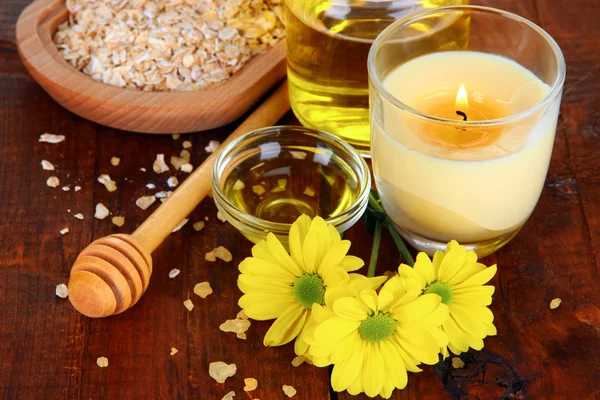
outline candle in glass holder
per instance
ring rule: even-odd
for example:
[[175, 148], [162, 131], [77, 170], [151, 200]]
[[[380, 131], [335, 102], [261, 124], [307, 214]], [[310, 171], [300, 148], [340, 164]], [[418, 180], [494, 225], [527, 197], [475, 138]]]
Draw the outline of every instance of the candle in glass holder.
[[[410, 243], [419, 249], [433, 253], [453, 238], [468, 245], [482, 256], [496, 250], [513, 237], [528, 219], [538, 200], [545, 180], [552, 151], [559, 109], [562, 80], [557, 66], [555, 82], [549, 81], [509, 57], [484, 51], [444, 51], [430, 52], [390, 66], [390, 54], [380, 55], [386, 64], [377, 77], [377, 48], [373, 48], [370, 59], [371, 89], [371, 120], [373, 167], [377, 186], [384, 209]], [[492, 9], [471, 7], [481, 13], [503, 13]], [[477, 13], [470, 13], [472, 34], [475, 19]], [[544, 72], [553, 68], [539, 68]]]

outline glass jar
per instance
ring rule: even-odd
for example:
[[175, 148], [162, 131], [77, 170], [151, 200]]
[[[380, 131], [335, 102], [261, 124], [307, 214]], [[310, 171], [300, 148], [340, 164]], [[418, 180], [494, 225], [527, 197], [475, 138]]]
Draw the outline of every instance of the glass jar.
[[[392, 0], [388, 1], [374, 0], [361, 1], [355, 0], [285, 0], [288, 73], [291, 107], [303, 126], [335, 134], [354, 146], [361, 153], [368, 156], [370, 139], [367, 58], [371, 45], [380, 32], [394, 21], [416, 11], [442, 6], [468, 4], [469, 0]], [[442, 30], [451, 25], [451, 21], [445, 21], [438, 29]]]
[[[510, 241], [526, 222], [537, 203], [543, 187], [552, 151], [566, 70], [563, 55], [556, 42], [540, 27], [517, 15], [488, 7], [458, 6], [422, 12], [396, 22], [384, 31], [374, 43], [369, 56], [373, 169], [377, 187], [385, 211], [398, 226], [401, 234], [413, 247], [431, 254], [437, 250], [444, 250], [447, 242], [454, 238], [482, 257], [495, 251]], [[447, 31], [439, 41], [438, 33], [418, 34], [422, 26], [437, 25], [440, 18], [454, 20], [457, 27], [469, 25], [469, 29], [456, 29], [454, 41], [465, 45], [465, 50], [450, 51], [442, 44], [448, 42]]]

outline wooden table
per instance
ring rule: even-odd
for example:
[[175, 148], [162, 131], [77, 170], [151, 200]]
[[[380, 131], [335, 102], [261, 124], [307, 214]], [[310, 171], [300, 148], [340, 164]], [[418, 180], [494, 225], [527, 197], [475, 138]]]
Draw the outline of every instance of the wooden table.
[[[32, 80], [18, 58], [14, 35], [15, 22], [27, 0], [3, 0], [0, 9], [0, 399], [219, 399], [232, 389], [243, 399], [243, 377], [256, 377], [260, 386], [252, 395], [263, 400], [283, 399], [282, 384], [293, 385], [298, 389], [297, 399], [349, 399], [350, 395], [329, 392], [329, 369], [303, 365], [295, 369], [290, 363], [294, 356], [292, 347], [264, 348], [261, 342], [269, 324], [253, 322], [245, 341], [217, 329], [222, 322], [235, 317], [240, 293], [236, 286], [237, 264], [250, 253], [251, 245], [234, 228], [217, 220], [215, 204], [208, 199], [191, 215], [191, 223], [209, 217], [206, 229], [195, 233], [190, 224], [171, 236], [154, 254], [155, 270], [148, 292], [132, 310], [111, 318], [93, 320], [76, 313], [67, 300], [55, 297], [55, 285], [67, 281], [70, 267], [79, 251], [95, 238], [116, 232], [131, 232], [152, 210], [142, 211], [133, 204], [137, 197], [152, 192], [144, 186], [151, 182], [164, 189], [169, 174], [158, 176], [151, 169], [156, 153], [178, 154], [183, 139], [126, 133], [93, 124], [62, 109]], [[446, 363], [410, 376], [408, 388], [395, 392], [393, 399], [498, 399], [505, 393], [516, 393], [512, 398], [545, 399], [600, 399], [600, 23], [599, 0], [489, 0], [484, 3], [514, 11], [541, 25], [558, 41], [567, 58], [568, 74], [551, 166], [541, 200], [529, 222], [513, 242], [484, 262], [499, 264], [493, 306], [499, 336], [486, 339], [486, 352], [467, 355], [467, 369], [448, 374]], [[186, 136], [193, 142], [192, 163], [197, 166], [206, 156], [204, 147], [210, 139], [223, 139], [232, 127]], [[208, 376], [208, 363], [220, 360], [237, 364], [238, 372], [222, 386]], [[50, 189], [45, 182], [50, 173], [39, 166], [43, 158], [55, 163], [62, 185], [81, 185], [79, 192]], [[101, 202], [127, 219], [123, 228], [92, 218], [95, 204]], [[347, 234], [354, 243], [351, 253], [368, 258], [370, 239], [359, 224]], [[204, 254], [220, 244], [232, 250], [234, 262], [205, 263]], [[386, 236], [379, 265], [380, 271], [396, 268], [399, 257]], [[194, 284], [209, 280], [215, 292], [204, 301], [191, 293]], [[37, 142], [43, 132], [66, 134], [66, 141], [55, 146]], [[117, 181], [119, 190], [111, 194], [95, 180], [103, 172]], [[184, 308], [182, 302], [191, 296], [196, 306], [191, 313]], [[562, 305], [554, 311], [548, 307], [551, 299], [561, 297]], [[96, 358], [107, 356], [109, 368], [98, 368]], [[122, 159], [118, 168], [109, 164], [113, 155]], [[167, 275], [173, 267], [182, 273], [172, 280]], [[66, 226], [71, 231], [62, 237], [58, 232]], [[85, 220], [74, 219], [74, 213], [84, 213]], [[172, 346], [180, 351], [174, 356], [168, 355]], [[284, 122], [297, 122], [290, 113]]]

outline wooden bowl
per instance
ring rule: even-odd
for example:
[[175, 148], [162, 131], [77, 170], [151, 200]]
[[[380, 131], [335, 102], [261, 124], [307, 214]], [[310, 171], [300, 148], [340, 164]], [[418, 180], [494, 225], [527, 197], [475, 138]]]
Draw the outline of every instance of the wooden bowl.
[[249, 61], [242, 69], [221, 84], [193, 92], [146, 92], [107, 85], [88, 76], [77, 70], [64, 60], [53, 43], [52, 36], [58, 25], [67, 19], [68, 12], [63, 0], [36, 0], [23, 11], [17, 23], [16, 32], [19, 53], [24, 64], [34, 78], [51, 97], [68, 110], [80, 116], [100, 124], [123, 130], [147, 133], [181, 133], [205, 130], [225, 125], [237, 119], [253, 106], [265, 93], [285, 76], [285, 45], [283, 41]]

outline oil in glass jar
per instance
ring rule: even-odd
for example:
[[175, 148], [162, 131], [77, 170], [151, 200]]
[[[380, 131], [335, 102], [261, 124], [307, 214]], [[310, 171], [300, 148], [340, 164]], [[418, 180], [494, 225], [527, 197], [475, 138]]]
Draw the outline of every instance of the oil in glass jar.
[[[349, 209], [359, 196], [360, 187], [357, 177], [349, 167], [343, 163], [337, 162], [319, 163], [317, 154], [299, 150], [292, 150], [278, 157], [261, 160], [260, 154], [248, 158], [236, 166], [231, 172], [224, 183], [223, 192], [226, 198], [238, 209], [245, 213], [270, 222], [291, 224], [304, 213], [310, 217], [320, 216], [326, 219], [340, 214]], [[307, 156], [318, 162], [308, 162]]]
[[335, 134], [354, 146], [357, 150], [365, 155], [370, 153], [369, 107], [367, 61], [369, 50], [372, 43], [381, 31], [394, 21], [418, 10], [443, 6], [469, 4], [469, 0], [334, 0], [330, 1], [314, 0], [286, 0], [285, 14], [287, 43], [288, 77], [292, 110], [304, 126]]

